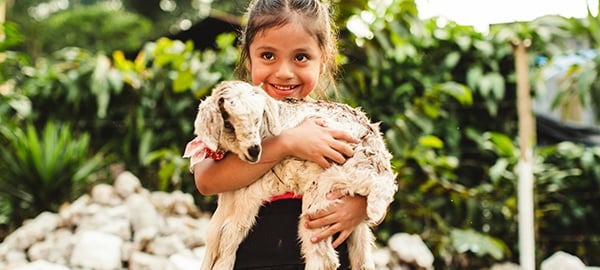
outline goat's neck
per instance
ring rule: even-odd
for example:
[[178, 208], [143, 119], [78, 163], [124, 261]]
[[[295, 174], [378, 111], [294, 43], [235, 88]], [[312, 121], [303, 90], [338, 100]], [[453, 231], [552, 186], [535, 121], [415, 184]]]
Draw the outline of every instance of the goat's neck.
[[308, 106], [307, 103], [311, 103], [311, 101], [305, 99], [289, 98], [277, 101], [279, 115], [278, 115], [280, 124], [283, 129], [291, 128], [298, 125], [308, 117], [315, 116], [315, 111], [313, 106]]

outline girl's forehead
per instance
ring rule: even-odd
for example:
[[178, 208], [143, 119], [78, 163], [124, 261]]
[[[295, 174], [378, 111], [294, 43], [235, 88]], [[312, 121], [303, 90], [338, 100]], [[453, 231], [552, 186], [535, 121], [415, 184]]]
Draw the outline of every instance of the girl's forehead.
[[259, 31], [255, 37], [255, 42], [258, 39], [265, 41], [267, 40], [272, 41], [278, 41], [282, 42], [287, 41], [291, 39], [296, 39], [297, 41], [312, 42], [317, 42], [316, 37], [312, 33], [307, 30], [307, 28], [300, 24], [291, 22], [280, 25], [270, 27]]
[[296, 34], [308, 35], [308, 32], [305, 27], [295, 21], [291, 22], [286, 22], [282, 24], [270, 26], [263, 29], [259, 30], [258, 35], [264, 35], [268, 34], [272, 32], [296, 32]]
[[290, 34], [300, 34], [304, 36], [315, 36], [317, 31], [318, 26], [315, 21], [313, 21], [305, 17], [300, 14], [294, 12], [290, 12], [284, 15], [267, 16], [262, 18], [265, 21], [270, 21], [272, 22], [279, 21], [279, 23], [269, 25], [262, 29], [258, 29], [257, 34], [260, 35], [275, 30], [280, 30], [291, 31]]

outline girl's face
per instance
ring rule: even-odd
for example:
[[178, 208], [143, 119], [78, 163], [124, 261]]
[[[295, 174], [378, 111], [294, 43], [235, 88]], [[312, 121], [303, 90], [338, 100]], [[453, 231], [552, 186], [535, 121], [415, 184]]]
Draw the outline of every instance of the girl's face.
[[295, 98], [303, 98], [310, 94], [317, 85], [319, 77], [323, 71], [323, 57], [316, 39], [309, 34], [300, 24], [289, 23], [282, 26], [269, 28], [257, 34], [249, 47], [249, 55], [248, 68], [251, 74], [253, 84], [257, 85], [263, 83], [263, 88], [272, 98], [279, 99], [290, 97]]

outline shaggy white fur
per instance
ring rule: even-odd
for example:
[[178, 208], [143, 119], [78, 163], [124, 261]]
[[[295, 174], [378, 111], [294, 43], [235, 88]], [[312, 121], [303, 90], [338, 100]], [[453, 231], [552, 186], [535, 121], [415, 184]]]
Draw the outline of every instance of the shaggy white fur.
[[[277, 135], [283, 130], [296, 126], [309, 117], [319, 117], [330, 127], [345, 130], [361, 141], [354, 146], [354, 155], [343, 164], [334, 164], [326, 170], [315, 163], [290, 157], [282, 161], [260, 179], [245, 188], [220, 194], [219, 204], [213, 215], [207, 231], [207, 249], [201, 270], [230, 270], [234, 266], [236, 250], [254, 224], [261, 204], [271, 197], [289, 191], [302, 195], [302, 211], [298, 231], [301, 244], [301, 251], [305, 261], [307, 270], [335, 270], [339, 265], [339, 259], [331, 244], [332, 238], [313, 244], [309, 238], [324, 228], [313, 230], [305, 229], [306, 216], [338, 202], [326, 198], [326, 194], [333, 190], [340, 190], [349, 195], [359, 195], [367, 197], [367, 220], [356, 228], [347, 241], [352, 270], [375, 269], [372, 254], [375, 238], [369, 228], [384, 216], [397, 188], [395, 176], [390, 163], [391, 157], [381, 136], [378, 124], [373, 124], [361, 110], [341, 103], [290, 99], [279, 101], [268, 96], [262, 89], [240, 81], [225, 81], [218, 85], [208, 97], [200, 103], [195, 121], [196, 139], [204, 143], [211, 150], [225, 150], [250, 163], [260, 162], [261, 153], [261, 140], [266, 137]], [[191, 160], [191, 165], [198, 161]]]

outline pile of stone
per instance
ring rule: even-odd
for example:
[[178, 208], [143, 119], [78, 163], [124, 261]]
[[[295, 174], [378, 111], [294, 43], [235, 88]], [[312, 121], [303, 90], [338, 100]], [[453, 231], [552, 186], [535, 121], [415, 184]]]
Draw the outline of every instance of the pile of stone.
[[[142, 187], [141, 183], [136, 176], [127, 171], [118, 175], [112, 185], [104, 184], [96, 185], [89, 194], [85, 194], [73, 202], [63, 207], [56, 213], [45, 212], [26, 222], [18, 229], [6, 237], [0, 245], [0, 269], [15, 270], [118, 270], [122, 269], [139, 270], [198, 270], [203, 259], [205, 240], [205, 231], [211, 214], [199, 211], [191, 195], [176, 191], [171, 193], [161, 192], [150, 192]], [[380, 248], [375, 251], [375, 257], [380, 269], [428, 269], [432, 269], [434, 257], [423, 242], [417, 235], [397, 234], [390, 239], [389, 246]]]
[[113, 185], [101, 184], [94, 187], [89, 194], [84, 195], [70, 204], [62, 207], [58, 213], [43, 212], [6, 237], [0, 245], [0, 269], [42, 269], [47, 270], [80, 269], [197, 269], [202, 259], [205, 236], [204, 232], [209, 220], [209, 216], [201, 213], [196, 207], [192, 196], [181, 192], [150, 192], [142, 187], [138, 178], [129, 172], [122, 172], [115, 180]]

